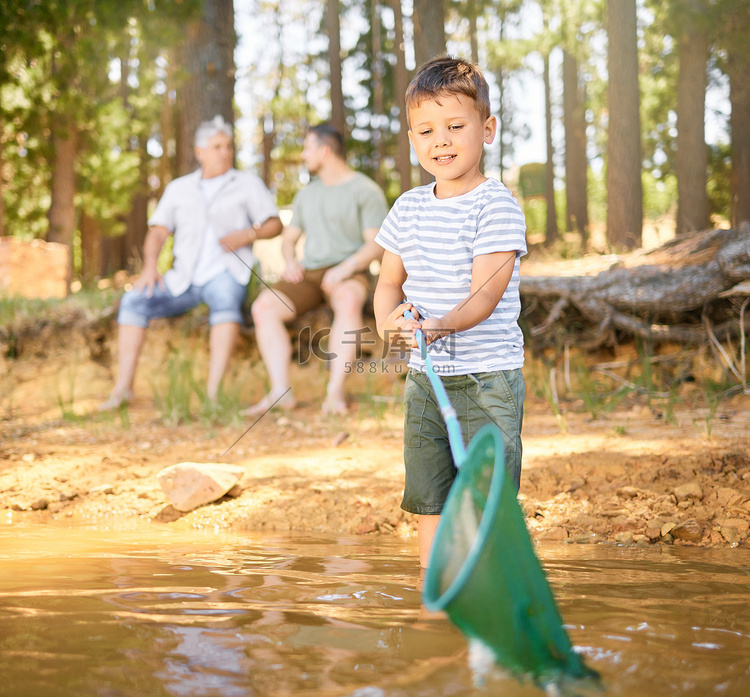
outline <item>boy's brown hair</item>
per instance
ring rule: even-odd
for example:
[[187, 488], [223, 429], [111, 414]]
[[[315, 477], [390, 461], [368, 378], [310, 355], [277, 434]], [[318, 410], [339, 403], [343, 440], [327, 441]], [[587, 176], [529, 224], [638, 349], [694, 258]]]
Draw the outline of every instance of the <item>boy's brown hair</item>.
[[442, 56], [430, 60], [421, 66], [407, 88], [405, 99], [407, 115], [410, 109], [417, 107], [425, 100], [434, 100], [438, 102], [440, 96], [465, 96], [473, 100], [478, 111], [484, 121], [491, 116], [489, 96], [489, 87], [478, 66], [464, 59]]

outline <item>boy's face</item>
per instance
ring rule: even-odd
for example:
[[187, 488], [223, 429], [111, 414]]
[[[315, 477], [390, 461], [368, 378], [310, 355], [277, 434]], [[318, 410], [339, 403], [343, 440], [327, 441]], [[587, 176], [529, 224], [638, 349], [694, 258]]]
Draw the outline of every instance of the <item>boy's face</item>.
[[472, 100], [467, 96], [441, 95], [438, 101], [427, 99], [409, 110], [409, 137], [422, 167], [437, 179], [436, 193], [439, 197], [456, 196], [471, 190], [483, 180], [479, 165], [484, 143], [493, 143], [496, 129], [496, 119], [492, 116], [483, 120]]

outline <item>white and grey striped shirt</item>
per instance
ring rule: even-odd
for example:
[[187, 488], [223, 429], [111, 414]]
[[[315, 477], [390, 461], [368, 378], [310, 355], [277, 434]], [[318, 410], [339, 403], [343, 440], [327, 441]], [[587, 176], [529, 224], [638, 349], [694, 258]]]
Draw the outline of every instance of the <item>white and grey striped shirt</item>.
[[[520, 311], [519, 281], [520, 257], [527, 252], [523, 211], [510, 191], [499, 180], [489, 179], [468, 193], [447, 199], [437, 199], [434, 194], [434, 184], [418, 187], [405, 193], [397, 200], [375, 238], [383, 248], [400, 257], [407, 274], [403, 289], [406, 297], [418, 310], [422, 318], [443, 316], [469, 296], [473, 257], [497, 252], [516, 251], [513, 273], [506, 291], [490, 317], [474, 327], [458, 334], [451, 334], [428, 347], [436, 371], [444, 375], [460, 375], [518, 368], [523, 365], [523, 336], [517, 322]], [[416, 348], [410, 358], [409, 366], [424, 372], [424, 363]]]

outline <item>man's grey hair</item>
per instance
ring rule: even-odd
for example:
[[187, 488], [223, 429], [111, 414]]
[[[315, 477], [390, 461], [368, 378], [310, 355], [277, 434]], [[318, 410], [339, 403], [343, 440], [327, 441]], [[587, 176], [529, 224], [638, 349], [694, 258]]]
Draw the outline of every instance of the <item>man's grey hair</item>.
[[233, 134], [231, 126], [225, 121], [221, 115], [217, 115], [212, 120], [203, 122], [198, 127], [195, 134], [195, 146], [201, 148], [206, 147], [208, 140], [215, 135], [219, 133], [223, 133], [232, 138]]

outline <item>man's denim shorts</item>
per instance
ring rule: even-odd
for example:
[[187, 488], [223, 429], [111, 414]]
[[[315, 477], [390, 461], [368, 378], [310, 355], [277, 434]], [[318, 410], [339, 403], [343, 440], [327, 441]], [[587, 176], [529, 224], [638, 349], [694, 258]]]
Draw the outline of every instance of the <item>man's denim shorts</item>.
[[118, 315], [118, 324], [146, 328], [151, 320], [156, 318], [180, 316], [202, 303], [208, 304], [209, 310], [209, 322], [211, 326], [231, 322], [241, 324], [245, 321], [241, 309], [247, 294], [247, 287], [237, 282], [228, 271], [224, 271], [203, 286], [191, 286], [181, 295], [173, 296], [166, 287], [155, 286], [152, 296], [148, 297], [146, 291], [128, 291], [122, 297]]
[[[410, 368], [405, 387], [405, 433], [404, 437], [405, 487], [401, 508], [408, 512], [424, 515], [439, 515], [457, 473], [450, 448], [446, 426], [427, 375]], [[504, 439], [506, 468], [517, 490], [520, 484], [522, 449], [521, 434], [525, 393], [525, 382], [520, 368], [494, 372], [441, 377], [450, 401], [457, 413], [466, 446], [481, 427], [488, 423], [496, 423]]]

